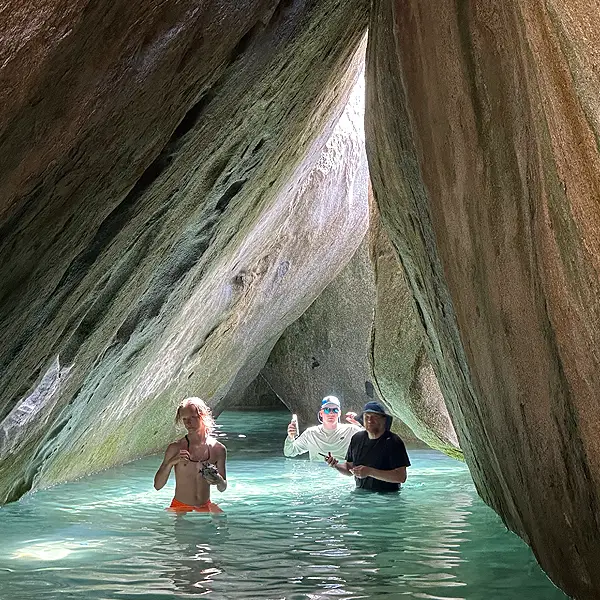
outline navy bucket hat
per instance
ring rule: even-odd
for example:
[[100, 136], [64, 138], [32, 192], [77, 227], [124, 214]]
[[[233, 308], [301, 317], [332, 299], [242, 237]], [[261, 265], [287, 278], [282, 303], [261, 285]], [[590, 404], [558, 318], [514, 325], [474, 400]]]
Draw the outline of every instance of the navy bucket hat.
[[390, 430], [393, 418], [392, 415], [388, 414], [383, 406], [379, 403], [375, 401], [370, 401], [365, 404], [363, 408], [362, 414], [360, 415], [359, 422], [363, 423], [365, 413], [369, 413], [378, 414], [382, 415], [386, 417], [386, 424], [385, 426], [386, 430]]

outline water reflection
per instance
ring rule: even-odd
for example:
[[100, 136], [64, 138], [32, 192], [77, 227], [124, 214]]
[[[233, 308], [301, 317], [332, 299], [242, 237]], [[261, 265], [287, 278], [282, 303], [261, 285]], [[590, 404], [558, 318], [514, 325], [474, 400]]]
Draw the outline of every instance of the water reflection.
[[498, 517], [477, 498], [465, 466], [432, 452], [413, 453], [408, 485], [397, 495], [382, 495], [354, 492], [352, 482], [322, 464], [285, 459], [280, 455], [287, 417], [242, 414], [221, 420], [223, 437], [229, 449], [229, 489], [215, 498], [226, 515], [191, 514], [179, 516], [165, 511], [173, 491], [171, 485], [155, 493], [151, 481], [161, 457], [152, 457], [107, 473], [28, 496], [23, 501], [0, 509], [0, 597], [24, 600], [59, 597], [65, 589], [72, 597], [99, 600], [110, 598], [179, 599], [200, 596], [220, 600], [273, 599], [298, 600], [331, 598], [348, 599], [410, 598], [488, 600], [493, 599], [564, 600], [565, 596], [548, 582], [524, 544], [502, 526]]
[[209, 515], [202, 515], [203, 519], [191, 518], [196, 516], [173, 515], [171, 532], [178, 550], [170, 558], [170, 568], [164, 573], [164, 577], [170, 582], [175, 590], [186, 594], [207, 595], [213, 591], [213, 579], [224, 571], [221, 563], [223, 559], [221, 550], [223, 540], [229, 538], [229, 532], [226, 515], [215, 516]]

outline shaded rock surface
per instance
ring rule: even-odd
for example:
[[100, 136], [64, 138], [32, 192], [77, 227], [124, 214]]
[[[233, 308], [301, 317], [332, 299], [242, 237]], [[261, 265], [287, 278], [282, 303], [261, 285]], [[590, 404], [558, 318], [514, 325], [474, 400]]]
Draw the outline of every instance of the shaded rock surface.
[[599, 518], [600, 448], [599, 282], [600, 260], [598, 69], [600, 11], [589, 3], [476, 1], [468, 3], [411, 1], [396, 3], [375, 0], [371, 16], [367, 74], [367, 146], [373, 186], [383, 220], [398, 251], [427, 335], [428, 350], [479, 493], [533, 549], [545, 571], [570, 595], [582, 599], [597, 599], [600, 586]]
[[369, 342], [372, 320], [374, 289], [366, 241], [361, 244], [353, 258], [300, 318], [288, 327], [275, 346], [261, 373], [261, 378], [265, 380], [291, 411], [298, 414], [302, 427], [316, 423], [321, 399], [330, 394], [339, 397], [344, 412], [352, 410], [358, 412], [374, 393], [374, 388], [368, 360]]
[[383, 401], [395, 417], [394, 428], [410, 445], [421, 445], [420, 440], [455, 457], [461, 456], [451, 422], [430, 364], [425, 355], [423, 337], [408, 286], [403, 277], [402, 270], [385, 234], [380, 227], [377, 213], [373, 210], [367, 236], [350, 262], [297, 321], [288, 327], [275, 346], [265, 366], [254, 384], [245, 390], [242, 403], [255, 404], [257, 396], [268, 395], [269, 388], [291, 411], [298, 414], [302, 428], [316, 423], [320, 399], [331, 393], [341, 399], [343, 411], [359, 412], [367, 400]]
[[225, 409], [230, 410], [239, 411], [250, 410], [259, 410], [270, 411], [277, 410], [286, 411], [287, 407], [264, 378], [260, 374], [238, 395], [232, 395], [228, 399]]
[[[0, 82], [0, 331], [3, 342], [0, 353], [0, 502], [16, 498], [32, 487], [72, 478], [160, 448], [173, 436], [172, 404], [186, 394], [204, 395], [215, 406], [249, 365], [248, 357], [258, 344], [265, 359], [284, 327], [296, 318], [327, 283], [331, 266], [353, 251], [362, 236], [364, 217], [350, 215], [351, 201], [337, 204], [317, 222], [323, 226], [331, 219], [348, 237], [349, 245], [318, 255], [310, 277], [298, 275], [295, 263], [307, 239], [294, 237], [293, 218], [302, 215], [302, 186], [321, 171], [311, 172], [336, 124], [360, 65], [355, 51], [364, 33], [367, 7], [362, 0], [303, 3], [244, 1], [226, 5], [216, 2], [164, 2], [147, 5], [66, 3], [57, 1], [40, 6], [12, 1], [3, 7]], [[353, 155], [345, 164], [346, 192], [351, 184]]]
[[424, 332], [416, 310], [411, 292], [396, 254], [380, 221], [377, 210], [371, 212], [370, 233], [370, 248], [374, 281], [374, 313], [371, 339], [370, 358], [375, 382], [381, 397], [385, 398], [391, 409], [414, 433], [419, 439], [455, 458], [462, 459], [457, 437], [432, 366], [428, 357], [424, 341]]

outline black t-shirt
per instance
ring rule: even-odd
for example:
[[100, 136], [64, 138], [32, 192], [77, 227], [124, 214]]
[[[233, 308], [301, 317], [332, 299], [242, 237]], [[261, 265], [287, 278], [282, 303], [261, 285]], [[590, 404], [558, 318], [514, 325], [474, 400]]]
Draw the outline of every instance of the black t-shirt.
[[[410, 461], [404, 443], [400, 437], [388, 430], [376, 439], [370, 439], [366, 430], [357, 433], [352, 437], [345, 460], [357, 466], [363, 465], [382, 470], [392, 470], [404, 466], [410, 466]], [[400, 484], [382, 481], [371, 477], [361, 478], [355, 478], [357, 487], [367, 490], [378, 491], [396, 491], [400, 489]]]

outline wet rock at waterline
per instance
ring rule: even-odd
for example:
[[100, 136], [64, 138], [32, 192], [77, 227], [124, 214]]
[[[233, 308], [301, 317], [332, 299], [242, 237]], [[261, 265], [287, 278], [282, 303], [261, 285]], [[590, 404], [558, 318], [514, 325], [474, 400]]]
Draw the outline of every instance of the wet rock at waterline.
[[31, 487], [72, 478], [159, 449], [173, 436], [173, 403], [186, 394], [204, 395], [214, 404], [229, 390], [258, 344], [266, 358], [279, 334], [325, 286], [360, 242], [366, 221], [350, 200], [336, 203], [329, 215], [324, 207], [315, 225], [342, 228], [347, 244], [311, 257], [314, 274], [308, 281], [300, 268], [307, 236], [293, 226], [294, 215], [306, 215], [302, 188], [311, 177], [343, 176], [348, 193], [359, 159], [357, 144], [349, 143], [346, 167], [312, 172], [335, 125], [361, 65], [357, 49], [365, 30], [367, 5], [362, 1], [299, 4], [243, 1], [224, 9], [219, 3], [167, 2], [151, 9], [130, 4], [46, 4], [43, 9], [11, 1], [0, 26], [4, 43], [0, 112], [0, 255], [0, 329], [3, 342], [0, 352], [0, 502], [17, 498]]
[[598, 206], [600, 183], [597, 50], [600, 44], [600, 13], [596, 5], [559, 2], [476, 1], [471, 3], [410, 1], [399, 3], [373, 2], [367, 63], [367, 147], [374, 191], [384, 222], [399, 253], [427, 335], [427, 347], [465, 455], [480, 494], [533, 549], [545, 571], [569, 594], [583, 600], [597, 599], [600, 588], [599, 516], [600, 492], [600, 355], [600, 282], [600, 216]]

